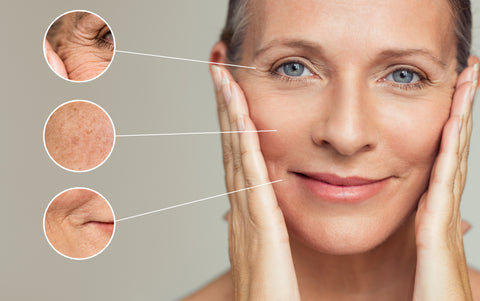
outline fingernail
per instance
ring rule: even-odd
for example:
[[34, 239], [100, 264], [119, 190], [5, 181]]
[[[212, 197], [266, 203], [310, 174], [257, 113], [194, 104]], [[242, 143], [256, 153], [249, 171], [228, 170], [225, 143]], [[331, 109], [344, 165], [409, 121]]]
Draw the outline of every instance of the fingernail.
[[473, 75], [473, 80], [478, 80], [479, 72], [480, 68], [480, 64], [478, 63], [476, 63], [473, 67], [474, 72]]
[[463, 118], [464, 120], [463, 116], [459, 119], [458, 130], [460, 132], [461, 132], [463, 125]]
[[228, 105], [230, 103], [232, 94], [231, 91], [230, 82], [228, 78], [227, 77], [223, 77], [221, 83], [225, 101]]
[[244, 118], [242, 114], [238, 114], [237, 117], [237, 126], [239, 131], [244, 131], [245, 129], [245, 125]]
[[217, 90], [218, 91], [220, 91], [221, 87], [221, 80], [222, 82], [221, 75], [221, 71], [219, 67], [215, 65], [212, 65], [213, 77], [214, 83]]
[[478, 79], [477, 79], [473, 81], [472, 84], [470, 95], [470, 101], [473, 102], [475, 98], [476, 91], [478, 83]]

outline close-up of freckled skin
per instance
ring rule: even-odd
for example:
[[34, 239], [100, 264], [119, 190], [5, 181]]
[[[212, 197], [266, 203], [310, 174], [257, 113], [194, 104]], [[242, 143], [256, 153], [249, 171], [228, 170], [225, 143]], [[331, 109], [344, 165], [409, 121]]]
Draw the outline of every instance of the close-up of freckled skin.
[[[61, 17], [52, 24], [47, 34], [45, 44], [49, 43], [51, 47], [45, 46], [46, 49], [51, 49], [63, 64], [67, 74], [58, 74], [61, 76], [74, 81], [84, 81], [92, 79], [103, 73], [110, 63], [113, 57], [114, 43], [113, 36], [108, 26], [102, 19], [95, 15], [87, 12], [71, 12]], [[51, 51], [46, 55], [50, 65], [55, 69], [58, 63], [53, 62]]]
[[82, 188], [76, 188], [64, 192], [59, 195], [51, 202], [46, 211], [44, 223], [45, 233], [50, 243], [57, 251], [66, 256], [74, 258], [87, 258], [95, 255], [105, 248], [113, 235], [114, 225], [114, 216], [110, 206], [104, 198], [94, 191]]
[[85, 171], [96, 167], [102, 163], [109, 155], [113, 147], [114, 141], [114, 130], [112, 122], [106, 113], [98, 106], [88, 102], [82, 101], [75, 101], [63, 105], [56, 110], [50, 117], [47, 122], [44, 135], [45, 145], [49, 154], [56, 163], [65, 168], [76, 171]]

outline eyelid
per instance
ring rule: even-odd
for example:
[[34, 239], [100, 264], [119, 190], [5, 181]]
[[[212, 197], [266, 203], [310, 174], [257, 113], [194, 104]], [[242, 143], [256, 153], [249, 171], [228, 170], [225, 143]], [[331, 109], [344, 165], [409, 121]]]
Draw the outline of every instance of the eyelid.
[[386, 75], [382, 77], [382, 79], [386, 78], [389, 75], [396, 71], [405, 70], [414, 73], [419, 76], [420, 80], [428, 80], [428, 77], [426, 73], [419, 69], [415, 67], [407, 65], [394, 65], [392, 66], [388, 66], [386, 71]]
[[[96, 38], [97, 44], [99, 47], [108, 48], [109, 50], [113, 50], [114, 46], [114, 39], [113, 34], [108, 26], [105, 25], [98, 33]], [[104, 36], [109, 33], [112, 35], [112, 41], [105, 39]]]
[[[406, 90], [419, 90], [423, 88], [428, 85], [430, 85], [433, 83], [429, 79], [426, 73], [423, 72], [417, 68], [407, 65], [395, 65], [387, 67], [386, 73], [388, 74], [381, 77], [378, 81], [386, 84], [395, 88]], [[386, 79], [389, 75], [401, 70], [405, 70], [411, 72], [415, 74], [419, 77], [418, 81], [411, 83], [400, 83]]]
[[[270, 70], [271, 73], [274, 74], [290, 78], [294, 80], [298, 80], [305, 77], [320, 77], [318, 71], [313, 65], [310, 61], [302, 57], [286, 57], [288, 58], [283, 58], [275, 62], [272, 66]], [[291, 63], [299, 63], [301, 64], [312, 73], [312, 75], [295, 77], [289, 76], [285, 74], [280, 74], [280, 73], [276, 71], [281, 67], [286, 64], [290, 64]]]

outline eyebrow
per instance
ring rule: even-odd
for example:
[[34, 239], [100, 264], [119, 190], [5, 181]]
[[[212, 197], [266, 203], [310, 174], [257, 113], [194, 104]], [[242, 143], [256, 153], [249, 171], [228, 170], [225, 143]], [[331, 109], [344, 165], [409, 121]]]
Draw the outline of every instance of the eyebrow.
[[378, 56], [381, 58], [399, 58], [413, 56], [422, 56], [430, 60], [444, 69], [447, 65], [447, 63], [441, 59], [436, 56], [426, 49], [421, 48], [419, 49], [391, 49], [383, 50]]
[[86, 12], [76, 12], [75, 19], [75, 23], [74, 21], [75, 27], [77, 27], [81, 20], [88, 16], [90, 14]]
[[[284, 47], [296, 49], [300, 49], [305, 50], [309, 52], [315, 53], [319, 56], [325, 58], [325, 52], [321, 45], [317, 43], [307, 40], [299, 39], [301, 40], [291, 39], [285, 40], [274, 40], [270, 42], [265, 46], [259, 49], [254, 52], [254, 59], [262, 55], [267, 52], [273, 48], [278, 47]], [[383, 50], [378, 54], [376, 56], [379, 60], [391, 58], [399, 58], [417, 56], [421, 56], [428, 59], [434, 63], [438, 65], [443, 69], [447, 67], [447, 63], [433, 54], [433, 53], [428, 50], [423, 48], [401, 49], [387, 49]]]
[[300, 40], [289, 39], [285, 40], [274, 40], [270, 42], [265, 46], [255, 51], [254, 58], [262, 55], [267, 52], [271, 49], [279, 46], [291, 48], [303, 49], [312, 52], [316, 52], [320, 54], [324, 53], [322, 46], [314, 42], [306, 40]]

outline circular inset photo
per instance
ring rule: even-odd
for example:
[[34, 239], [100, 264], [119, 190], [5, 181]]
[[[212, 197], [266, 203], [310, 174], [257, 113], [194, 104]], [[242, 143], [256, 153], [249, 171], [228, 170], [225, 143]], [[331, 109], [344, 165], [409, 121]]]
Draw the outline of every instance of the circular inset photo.
[[83, 100], [73, 100], [65, 103], [56, 108], [49, 116], [45, 124], [43, 136], [44, 144], [46, 150], [52, 160], [61, 167], [69, 171], [76, 172], [86, 172], [95, 169], [106, 161], [113, 150], [115, 142], [115, 129], [112, 121], [108, 113], [95, 103]]
[[83, 10], [76, 10], [67, 12], [61, 15], [54, 20], [49, 27], [46, 32], [43, 43], [44, 55], [47, 62], [51, 69], [59, 76], [67, 80], [74, 82], [84, 82], [92, 80], [98, 77], [105, 72], [113, 60], [115, 52], [115, 41], [113, 33], [104, 19], [97, 15], [91, 12]]
[[46, 209], [43, 220], [43, 226], [45, 235], [49, 243], [55, 251], [64, 256], [71, 259], [81, 260], [91, 258], [99, 254], [108, 246], [111, 241], [115, 231], [115, 218], [114, 213], [108, 201], [96, 191], [82, 187], [76, 187], [65, 190], [54, 197], [51, 201]]

